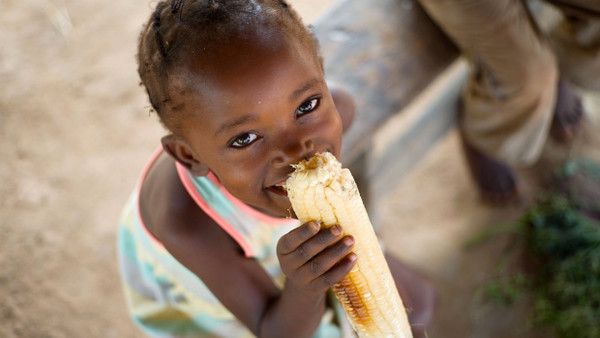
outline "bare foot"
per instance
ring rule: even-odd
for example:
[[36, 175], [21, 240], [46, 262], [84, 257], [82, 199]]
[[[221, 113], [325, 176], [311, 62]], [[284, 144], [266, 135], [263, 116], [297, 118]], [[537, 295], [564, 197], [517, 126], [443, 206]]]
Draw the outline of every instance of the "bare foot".
[[563, 142], [568, 142], [572, 140], [582, 121], [584, 110], [580, 97], [566, 81], [560, 80], [558, 84], [556, 104], [551, 129], [551, 136], [558, 141]]
[[405, 265], [392, 255], [386, 254], [386, 259], [396, 283], [398, 289], [404, 305], [407, 310], [407, 314], [412, 331], [415, 338], [427, 336], [427, 328], [431, 323], [435, 310], [437, 296], [433, 284], [425, 278]]
[[461, 133], [461, 140], [468, 167], [479, 189], [482, 199], [488, 203], [497, 205], [506, 204], [515, 200], [518, 196], [517, 181], [516, 177], [511, 168], [500, 162], [488, 156], [471, 145], [466, 141], [464, 136]]

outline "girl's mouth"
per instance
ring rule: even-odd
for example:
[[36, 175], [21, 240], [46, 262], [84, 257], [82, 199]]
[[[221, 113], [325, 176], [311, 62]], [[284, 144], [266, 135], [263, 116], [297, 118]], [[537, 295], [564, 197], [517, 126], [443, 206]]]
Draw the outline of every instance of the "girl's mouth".
[[285, 185], [285, 181], [284, 181], [269, 187], [266, 189], [270, 191], [273, 193], [278, 195], [287, 196], [287, 190]]

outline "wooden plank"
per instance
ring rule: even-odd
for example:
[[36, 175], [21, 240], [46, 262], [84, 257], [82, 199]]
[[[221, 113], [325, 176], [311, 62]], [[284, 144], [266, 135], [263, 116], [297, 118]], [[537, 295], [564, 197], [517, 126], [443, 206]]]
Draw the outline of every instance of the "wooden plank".
[[428, 151], [432, 147], [454, 126], [459, 108], [460, 93], [468, 77], [468, 67], [466, 61], [462, 59], [458, 59], [441, 74], [418, 96], [406, 107], [402, 113], [390, 119], [374, 136], [372, 149], [367, 154], [365, 161], [369, 165], [362, 177], [368, 183], [363, 185], [364, 192], [369, 198], [367, 206], [373, 222], [377, 220], [377, 206], [388, 194], [402, 177], [411, 170]]
[[339, 2], [314, 23], [314, 32], [320, 42], [327, 79], [344, 87], [354, 96], [357, 106], [357, 113], [354, 125], [346, 132], [342, 152], [342, 162], [348, 163], [358, 159], [369, 147], [372, 134], [392, 116], [400, 111], [458, 56], [457, 49], [434, 23], [428, 17], [416, 2], [395, 0], [345, 0]]

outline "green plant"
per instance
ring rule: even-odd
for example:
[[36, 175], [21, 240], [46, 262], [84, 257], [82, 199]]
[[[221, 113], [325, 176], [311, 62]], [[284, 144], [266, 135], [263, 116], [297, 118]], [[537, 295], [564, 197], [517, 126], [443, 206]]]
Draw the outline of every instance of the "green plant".
[[589, 162], [580, 162], [571, 161], [557, 171], [557, 178], [561, 184], [561, 189], [546, 194], [516, 222], [512, 224], [504, 224], [475, 236], [467, 245], [472, 246], [503, 234], [510, 234], [514, 240], [511, 248], [524, 247], [530, 268], [526, 271], [509, 271], [507, 260], [520, 259], [510, 249], [499, 264], [498, 276], [483, 286], [480, 294], [491, 302], [504, 306], [511, 306], [518, 298], [526, 296], [532, 299], [531, 318], [533, 323], [551, 327], [558, 337], [600, 337], [600, 222], [591, 216], [599, 203], [598, 198], [600, 191], [589, 187], [600, 187], [600, 167]]

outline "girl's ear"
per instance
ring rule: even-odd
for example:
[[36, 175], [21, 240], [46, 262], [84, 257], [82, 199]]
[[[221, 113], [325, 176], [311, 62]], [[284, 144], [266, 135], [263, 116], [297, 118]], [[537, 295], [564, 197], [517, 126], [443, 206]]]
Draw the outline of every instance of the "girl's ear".
[[197, 176], [206, 176], [211, 170], [194, 157], [193, 152], [187, 144], [182, 140], [173, 135], [167, 135], [162, 138], [161, 141], [164, 150], [179, 163], [189, 170], [192, 175]]

